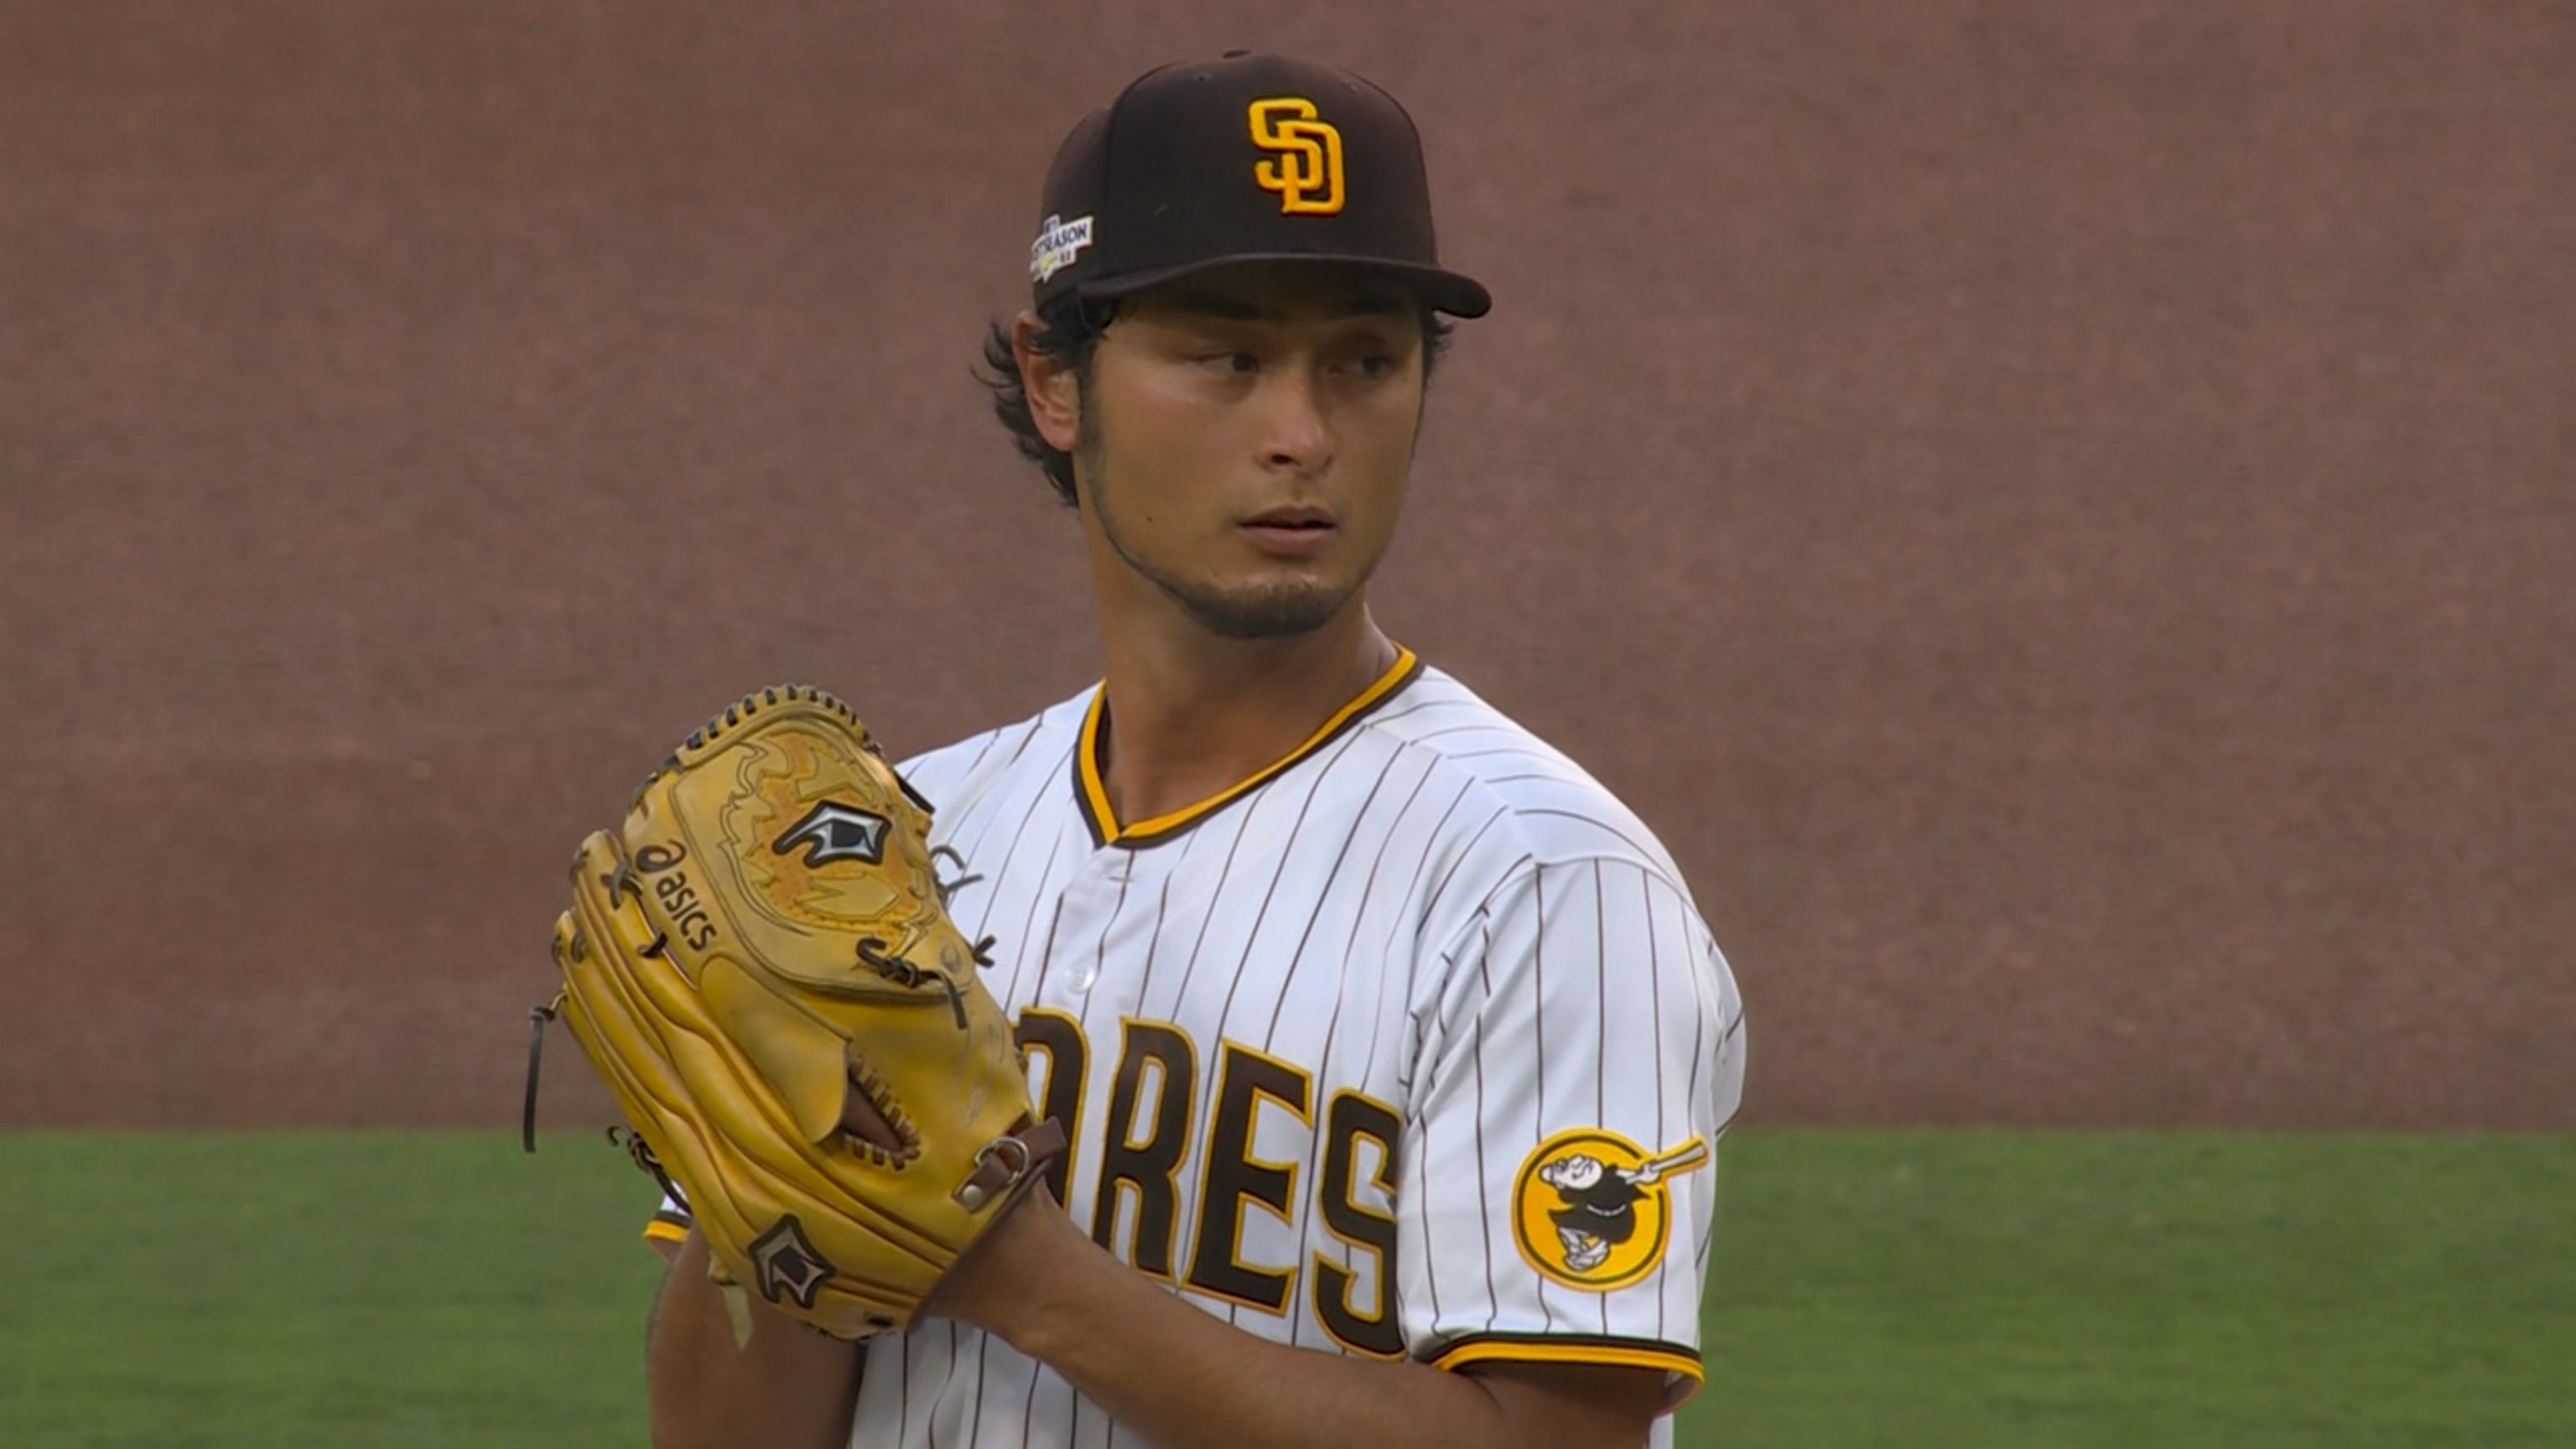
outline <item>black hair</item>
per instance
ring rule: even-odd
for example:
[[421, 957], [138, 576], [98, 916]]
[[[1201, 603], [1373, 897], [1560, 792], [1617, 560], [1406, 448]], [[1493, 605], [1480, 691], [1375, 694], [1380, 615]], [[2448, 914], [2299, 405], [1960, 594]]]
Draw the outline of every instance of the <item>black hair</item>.
[[[1022, 455], [1038, 465], [1063, 505], [1076, 506], [1076, 488], [1072, 455], [1049, 444], [1035, 422], [1017, 366], [1010, 324], [997, 320], [988, 327], [978, 379], [992, 392], [992, 409]], [[1116, 304], [1094, 304], [1069, 292], [1037, 308], [1038, 328], [1031, 338], [1031, 350], [1072, 371], [1086, 403], [1090, 393], [1092, 360], [1100, 339], [1117, 314]], [[1425, 385], [1450, 340], [1454, 323], [1426, 305], [1420, 309]]]

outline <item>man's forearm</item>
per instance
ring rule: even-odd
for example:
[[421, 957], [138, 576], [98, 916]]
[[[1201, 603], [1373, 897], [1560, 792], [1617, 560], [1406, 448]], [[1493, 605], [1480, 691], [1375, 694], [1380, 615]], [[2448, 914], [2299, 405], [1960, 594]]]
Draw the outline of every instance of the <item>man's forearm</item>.
[[859, 1346], [831, 1338], [783, 1316], [753, 1295], [741, 1295], [753, 1331], [738, 1345], [726, 1295], [707, 1280], [708, 1249], [693, 1231], [677, 1253], [655, 1306], [647, 1350], [652, 1442], [656, 1449], [728, 1449], [748, 1444], [791, 1449], [840, 1449], [848, 1440], [863, 1351]]
[[1013, 1231], [992, 1246], [1023, 1261], [996, 1260], [979, 1280], [1002, 1286], [959, 1313], [1052, 1367], [1156, 1449], [1299, 1449], [1318, 1444], [1367, 1443], [1375, 1449], [1486, 1449], [1520, 1444], [1565, 1449], [1640, 1445], [1662, 1398], [1662, 1374], [1634, 1368], [1527, 1365], [1466, 1374], [1290, 1347], [1233, 1329], [1104, 1253], [1042, 1198], [1014, 1210], [1021, 1216], [1046, 1215], [1043, 1232]]

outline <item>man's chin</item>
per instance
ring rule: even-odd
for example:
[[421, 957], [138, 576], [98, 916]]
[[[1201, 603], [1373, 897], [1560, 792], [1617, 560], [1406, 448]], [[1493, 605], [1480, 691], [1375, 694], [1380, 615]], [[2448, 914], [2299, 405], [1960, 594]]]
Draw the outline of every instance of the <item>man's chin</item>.
[[1213, 592], [1167, 590], [1195, 621], [1218, 637], [1248, 641], [1294, 638], [1317, 632], [1336, 617], [1350, 596], [1349, 591], [1297, 589], [1221, 594]]

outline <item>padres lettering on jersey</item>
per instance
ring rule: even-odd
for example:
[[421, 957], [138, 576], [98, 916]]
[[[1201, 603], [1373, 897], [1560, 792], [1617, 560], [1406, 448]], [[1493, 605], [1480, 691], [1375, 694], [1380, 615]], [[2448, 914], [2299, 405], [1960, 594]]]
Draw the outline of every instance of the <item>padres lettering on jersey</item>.
[[[933, 835], [967, 862], [950, 908], [967, 934], [999, 938], [987, 985], [1017, 1018], [1041, 1110], [1065, 1123], [1072, 1145], [1051, 1181], [1070, 1214], [1124, 1261], [1246, 1332], [1320, 1350], [1455, 1366], [1494, 1359], [1619, 1363], [1665, 1370], [1679, 1394], [1693, 1384], [1717, 1140], [1742, 1091], [1742, 1016], [1731, 977], [1667, 855], [1639, 821], [1576, 767], [1451, 679], [1407, 655], [1295, 753], [1202, 806], [1142, 823], [1111, 819], [1094, 761], [1104, 722], [1095, 693], [903, 766], [938, 808]], [[1051, 1371], [975, 1330], [938, 1320], [870, 1344], [852, 1445], [1102, 1445], [1117, 1437], [1106, 1415]]]

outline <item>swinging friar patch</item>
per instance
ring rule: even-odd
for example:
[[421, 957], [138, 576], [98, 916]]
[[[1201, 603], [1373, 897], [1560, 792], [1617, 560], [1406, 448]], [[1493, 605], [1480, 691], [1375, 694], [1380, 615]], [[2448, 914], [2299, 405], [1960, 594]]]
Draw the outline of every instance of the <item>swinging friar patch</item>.
[[1525, 1159], [1514, 1185], [1513, 1210], [1516, 1241], [1526, 1262], [1551, 1280], [1578, 1289], [1606, 1291], [1637, 1282], [1659, 1265], [1670, 1240], [1669, 1179], [1709, 1164], [1710, 1146], [1698, 1137], [1654, 1155], [1615, 1133], [1589, 1128], [1562, 1132], [1546, 1140]]

